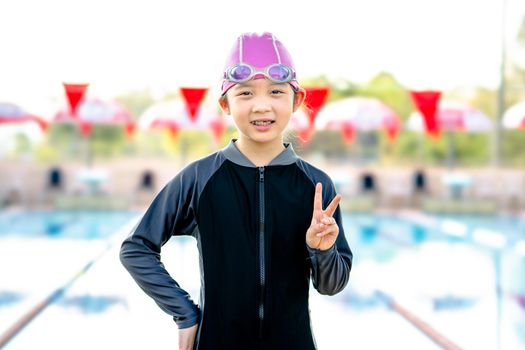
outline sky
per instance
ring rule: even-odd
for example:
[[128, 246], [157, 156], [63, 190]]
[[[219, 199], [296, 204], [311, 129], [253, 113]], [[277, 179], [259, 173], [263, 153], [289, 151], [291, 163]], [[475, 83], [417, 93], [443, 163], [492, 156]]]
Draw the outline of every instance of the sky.
[[[294, 58], [299, 79], [324, 75], [333, 80], [366, 81], [382, 71], [390, 71], [403, 85], [413, 89], [449, 89], [465, 86], [497, 87], [500, 75], [503, 0], [346, 0], [301, 1], [266, 0], [258, 3], [236, 0], [208, 1], [116, 0], [1, 0], [0, 5], [0, 101], [16, 102], [26, 109], [42, 110], [49, 101], [64, 99], [62, 82], [89, 83], [88, 95], [109, 98], [134, 90], [149, 89], [158, 96], [182, 86], [204, 86], [217, 89], [226, 55], [240, 33], [271, 31], [283, 42]], [[507, 23], [504, 30], [509, 42], [514, 37], [518, 21], [525, 13], [525, 1], [506, 0]]]

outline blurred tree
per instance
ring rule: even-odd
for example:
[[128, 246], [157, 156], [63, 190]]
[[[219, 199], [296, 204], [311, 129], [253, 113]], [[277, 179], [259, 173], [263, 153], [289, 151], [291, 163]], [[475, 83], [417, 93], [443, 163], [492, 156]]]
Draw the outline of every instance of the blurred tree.
[[516, 39], [517, 44], [523, 47], [525, 47], [525, 15], [521, 20], [521, 24], [518, 30], [517, 36]]
[[[505, 107], [508, 108], [514, 104], [521, 101], [525, 101], [525, 60], [523, 59], [525, 56], [525, 16], [521, 18], [521, 23], [517, 31], [515, 39], [516, 48], [509, 53], [514, 55], [510, 58], [511, 63], [505, 78], [506, 88], [506, 94]], [[525, 132], [522, 129], [518, 130], [502, 130], [502, 156], [504, 165], [513, 166], [525, 166], [525, 156], [523, 150], [525, 147]]]
[[492, 138], [490, 134], [486, 134], [462, 132], [456, 132], [454, 135], [453, 146], [454, 156], [456, 164], [467, 166], [471, 166], [490, 165], [491, 153], [490, 143]]
[[[82, 159], [85, 157], [91, 157], [112, 158], [123, 154], [128, 144], [133, 142], [127, 136], [122, 126], [114, 125], [94, 125], [90, 136], [82, 136], [77, 125], [64, 123], [65, 124], [52, 124], [48, 129], [46, 140], [45, 144], [41, 146], [39, 152], [41, 160], [47, 160], [54, 161], [59, 160]], [[49, 149], [50, 147], [54, 152]]]
[[358, 87], [356, 91], [357, 95], [373, 97], [377, 98], [390, 107], [402, 120], [406, 120], [408, 116], [414, 109], [413, 105], [408, 92], [406, 88], [397, 81], [394, 76], [386, 72], [381, 72], [365, 84]]
[[51, 124], [48, 129], [46, 137], [48, 146], [54, 149], [59, 159], [75, 158], [80, 156], [81, 148], [79, 133], [79, 130], [77, 126], [73, 124]]
[[17, 133], [15, 136], [15, 142], [14, 149], [13, 151], [16, 156], [22, 156], [27, 155], [31, 152], [32, 146], [31, 142], [28, 136], [23, 133]]
[[139, 90], [131, 91], [122, 95], [116, 96], [115, 100], [120, 103], [134, 116], [136, 121], [144, 111], [155, 102], [155, 100], [149, 89]]
[[525, 167], [525, 152], [522, 151], [525, 149], [525, 131], [521, 130], [503, 130], [502, 149], [502, 153], [504, 156], [504, 161], [503, 165], [510, 166], [516, 166]]
[[[407, 89], [397, 81], [394, 76], [387, 72], [381, 72], [364, 85], [360, 85], [356, 91], [358, 95], [377, 98], [391, 108], [398, 116], [401, 122], [401, 129], [396, 140], [392, 144], [387, 138], [384, 132], [379, 132], [374, 134], [364, 135], [358, 139], [363, 155], [368, 151], [367, 159], [373, 160], [374, 158], [370, 152], [369, 148], [377, 149], [377, 160], [383, 163], [392, 163], [408, 161], [419, 158], [422, 161], [421, 155], [417, 153], [418, 149], [417, 145], [421, 144], [423, 135], [417, 133], [409, 132], [404, 129], [404, 123], [414, 108]], [[359, 141], [366, 141], [365, 143]]]
[[95, 125], [88, 141], [90, 144], [91, 152], [94, 157], [111, 158], [119, 155], [123, 152], [125, 145], [128, 141], [125, 131], [121, 126], [113, 125]]
[[351, 147], [344, 143], [344, 141], [340, 131], [334, 130], [325, 130], [323, 131], [316, 131], [312, 136], [308, 143], [304, 143], [297, 139], [293, 140], [294, 149], [301, 155], [308, 156], [316, 155], [316, 154], [320, 155], [324, 158], [331, 159], [353, 159], [356, 153], [355, 148]]
[[328, 96], [328, 102], [340, 99], [344, 97], [355, 95], [357, 91], [357, 85], [349, 81], [345, 80], [330, 81], [326, 76], [319, 76], [301, 80], [300, 82], [302, 87], [307, 87], [326, 86], [330, 88], [330, 92]]
[[[464, 166], [487, 165], [490, 161], [493, 136], [491, 132], [482, 134], [456, 132], [453, 136], [454, 148], [454, 155], [456, 164]], [[465, 88], [463, 87], [444, 92], [443, 99], [462, 101], [478, 109], [492, 119], [493, 123], [497, 122], [496, 118], [497, 110], [497, 91], [480, 87], [473, 87]]]
[[36, 160], [43, 163], [55, 163], [59, 161], [60, 159], [57, 149], [49, 144], [50, 143], [45, 141], [35, 146], [34, 153], [35, 160]]
[[168, 101], [182, 98], [179, 90], [175, 90], [177, 91], [169, 91], [164, 94], [160, 99], [162, 101]]

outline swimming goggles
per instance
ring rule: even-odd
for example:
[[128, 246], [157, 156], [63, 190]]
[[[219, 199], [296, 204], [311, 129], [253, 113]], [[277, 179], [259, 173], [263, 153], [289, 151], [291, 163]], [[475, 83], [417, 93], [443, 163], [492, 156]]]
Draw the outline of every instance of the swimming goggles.
[[241, 63], [242, 64], [237, 64], [229, 68], [224, 74], [224, 79], [228, 80], [235, 83], [240, 83], [248, 81], [257, 75], [262, 74], [271, 81], [278, 83], [286, 83], [295, 79], [296, 75], [295, 71], [287, 65], [281, 64], [273, 64], [264, 68], [263, 70], [257, 70], [250, 65]]

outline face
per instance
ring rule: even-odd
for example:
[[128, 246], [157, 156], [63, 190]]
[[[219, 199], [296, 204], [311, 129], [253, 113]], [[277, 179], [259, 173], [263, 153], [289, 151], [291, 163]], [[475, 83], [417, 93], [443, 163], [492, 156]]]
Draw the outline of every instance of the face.
[[292, 113], [296, 111], [303, 101], [305, 94], [303, 89], [295, 93], [288, 83], [276, 83], [264, 78], [260, 79], [255, 79], [233, 86], [219, 102], [226, 114], [231, 115], [239, 131], [239, 139], [244, 142], [267, 143], [277, 143], [281, 144], [283, 139], [283, 133], [291, 117]]

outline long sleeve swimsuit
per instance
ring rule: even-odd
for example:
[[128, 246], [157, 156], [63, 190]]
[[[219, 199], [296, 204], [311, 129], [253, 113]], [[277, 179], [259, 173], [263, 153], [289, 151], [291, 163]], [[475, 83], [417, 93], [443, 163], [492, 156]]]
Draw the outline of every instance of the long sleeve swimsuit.
[[[192, 163], [175, 176], [158, 194], [130, 236], [122, 243], [120, 259], [137, 283], [162, 309], [173, 317], [179, 328], [185, 328], [200, 323], [194, 349], [202, 350], [271, 349], [301, 350], [316, 349], [311, 327], [308, 301], [310, 277], [315, 288], [322, 294], [332, 295], [342, 290], [348, 282], [352, 261], [352, 253], [345, 238], [339, 207], [333, 215], [340, 229], [335, 245], [324, 251], [309, 248], [305, 242], [306, 232], [312, 219], [315, 184], [320, 181], [323, 185], [323, 208], [336, 196], [334, 185], [328, 175], [298, 157], [289, 144], [285, 144], [285, 150], [264, 167], [257, 167], [240, 152], [233, 141], [224, 149]], [[196, 305], [185, 290], [169, 275], [160, 259], [161, 246], [174, 235], [190, 235], [196, 238], [200, 259], [201, 282], [200, 303]]]

